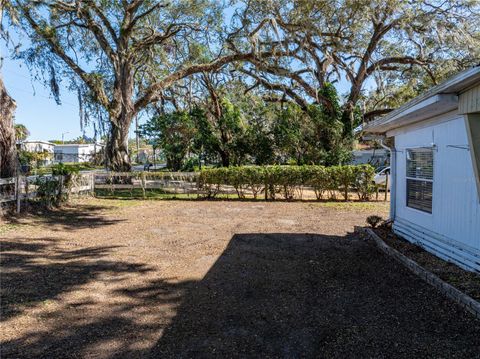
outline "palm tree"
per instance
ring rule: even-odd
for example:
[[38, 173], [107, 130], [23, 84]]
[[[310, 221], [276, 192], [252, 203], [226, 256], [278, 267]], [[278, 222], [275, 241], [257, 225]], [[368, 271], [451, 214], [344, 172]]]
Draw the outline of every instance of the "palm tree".
[[30, 134], [30, 133], [26, 126], [22, 124], [15, 124], [14, 127], [15, 133], [15, 137], [17, 141], [24, 141]]

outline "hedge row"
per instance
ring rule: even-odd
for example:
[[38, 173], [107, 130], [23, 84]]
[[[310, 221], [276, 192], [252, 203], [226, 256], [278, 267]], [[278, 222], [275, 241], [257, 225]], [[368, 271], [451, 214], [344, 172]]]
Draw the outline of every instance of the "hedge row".
[[373, 167], [369, 165], [351, 165], [326, 167], [313, 165], [307, 166], [249, 166], [207, 169], [202, 171], [199, 176], [199, 188], [203, 190], [208, 198], [214, 197], [220, 192], [221, 186], [227, 185], [235, 188], [239, 198], [245, 198], [246, 191], [250, 191], [254, 198], [263, 193], [267, 199], [274, 199], [277, 194], [286, 199], [302, 198], [303, 188], [308, 187], [314, 190], [317, 199], [327, 198], [336, 199], [337, 193], [341, 193], [347, 201], [349, 191], [356, 191], [360, 200], [369, 200], [375, 189], [373, 182], [375, 172]]

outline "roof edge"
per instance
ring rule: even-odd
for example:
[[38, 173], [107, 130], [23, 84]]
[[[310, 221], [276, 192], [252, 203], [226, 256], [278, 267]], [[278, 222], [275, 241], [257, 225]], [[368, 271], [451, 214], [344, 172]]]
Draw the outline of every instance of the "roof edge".
[[[441, 94], [457, 94], [480, 82], [480, 66], [476, 66], [469, 69], [465, 70], [437, 85], [391, 112], [384, 116], [365, 124], [363, 130], [367, 132], [381, 132], [380, 128], [390, 122], [394, 123], [396, 118], [400, 118], [401, 114], [424, 101], [434, 96]], [[396, 123], [391, 129], [401, 127], [402, 123]]]

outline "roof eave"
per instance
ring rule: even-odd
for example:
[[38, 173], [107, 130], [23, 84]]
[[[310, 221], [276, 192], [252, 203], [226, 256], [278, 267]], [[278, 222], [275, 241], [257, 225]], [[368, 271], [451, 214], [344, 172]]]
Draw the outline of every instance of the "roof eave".
[[[363, 130], [372, 133], [385, 133], [390, 130], [427, 119], [428, 118], [445, 113], [458, 107], [458, 94], [480, 82], [480, 65], [479, 66], [466, 70], [438, 85], [395, 110], [387, 115], [370, 122], [365, 125]], [[428, 112], [428, 106], [432, 106], [432, 102], [437, 102], [439, 101], [446, 101], [445, 106], [438, 104], [433, 106], [439, 108], [433, 112]], [[423, 108], [424, 113], [417, 116], [411, 116], [415, 111]]]

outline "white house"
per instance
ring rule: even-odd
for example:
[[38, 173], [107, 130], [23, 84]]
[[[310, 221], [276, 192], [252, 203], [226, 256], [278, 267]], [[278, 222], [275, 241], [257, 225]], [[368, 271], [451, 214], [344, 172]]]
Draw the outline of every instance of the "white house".
[[45, 152], [52, 153], [53, 155], [55, 145], [52, 143], [47, 141], [35, 140], [29, 140], [27, 141], [23, 141], [19, 143], [21, 149], [30, 152], [42, 153]]
[[99, 153], [103, 150], [103, 145], [99, 144], [60, 144], [54, 146], [54, 160], [56, 163], [63, 162], [63, 163], [70, 162], [87, 162], [92, 161], [95, 155]]
[[376, 119], [365, 126], [364, 130], [385, 139], [391, 148], [392, 185], [391, 216], [394, 232], [408, 240], [417, 243], [429, 251], [460, 266], [480, 273], [480, 181], [479, 177], [480, 163], [480, 65], [460, 73], [383, 117]]
[[49, 155], [43, 160], [38, 163], [42, 165], [47, 165], [51, 163], [53, 157], [54, 149], [54, 144], [50, 142], [46, 141], [36, 140], [30, 140], [26, 141], [22, 141], [17, 143], [20, 149], [28, 152], [41, 153], [48, 153]]

